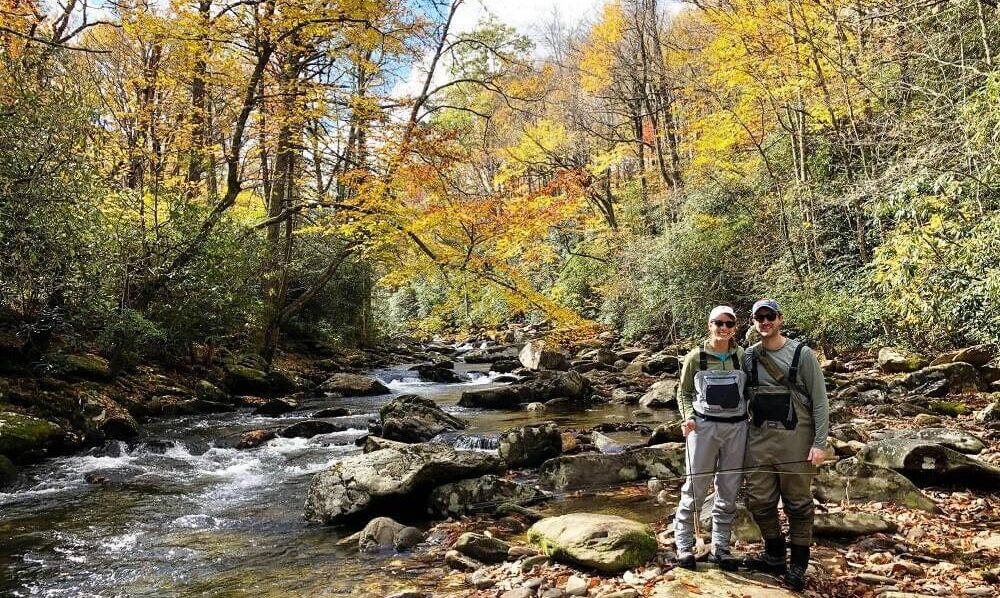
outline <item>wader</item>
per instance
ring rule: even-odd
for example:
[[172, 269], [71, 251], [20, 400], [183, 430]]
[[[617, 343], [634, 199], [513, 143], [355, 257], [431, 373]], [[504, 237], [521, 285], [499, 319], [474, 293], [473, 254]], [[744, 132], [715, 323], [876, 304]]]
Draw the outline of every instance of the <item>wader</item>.
[[[816, 467], [806, 461], [814, 439], [815, 432], [810, 401], [805, 392], [800, 390], [796, 379], [798, 360], [802, 345], [798, 347], [786, 378], [790, 384], [759, 386], [757, 382], [759, 364], [755, 353], [764, 349], [759, 344], [747, 350], [746, 360], [749, 367], [749, 387], [751, 418], [746, 456], [746, 466], [755, 468], [746, 475], [747, 507], [761, 531], [766, 546], [779, 546], [784, 553], [784, 541], [778, 517], [778, 503], [780, 499], [789, 522], [789, 537], [791, 544], [807, 548], [812, 543], [813, 515], [812, 478], [817, 472]], [[802, 462], [786, 465], [769, 465], [792, 461]]]
[[676, 545], [678, 558], [692, 555], [695, 544], [694, 529], [695, 506], [700, 507], [708, 494], [710, 475], [690, 476], [722, 470], [730, 470], [714, 474], [715, 497], [712, 512], [712, 543], [716, 555], [729, 552], [732, 523], [736, 514], [736, 498], [743, 479], [742, 470], [747, 434], [747, 411], [745, 396], [746, 373], [741, 369], [735, 353], [731, 354], [734, 370], [707, 370], [707, 354], [700, 348], [699, 370], [695, 375], [695, 395], [692, 402], [696, 427], [686, 438], [688, 477], [682, 489], [674, 523]]

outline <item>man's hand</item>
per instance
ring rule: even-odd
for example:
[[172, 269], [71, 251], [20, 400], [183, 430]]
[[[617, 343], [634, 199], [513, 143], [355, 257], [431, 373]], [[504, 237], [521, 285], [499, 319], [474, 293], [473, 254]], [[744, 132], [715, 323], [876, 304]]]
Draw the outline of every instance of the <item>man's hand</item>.
[[807, 459], [815, 466], [819, 466], [825, 462], [827, 458], [827, 454], [825, 450], [814, 447], [810, 449]]
[[682, 433], [685, 438], [692, 432], [696, 431], [696, 423], [694, 419], [688, 419], [681, 424], [681, 429]]

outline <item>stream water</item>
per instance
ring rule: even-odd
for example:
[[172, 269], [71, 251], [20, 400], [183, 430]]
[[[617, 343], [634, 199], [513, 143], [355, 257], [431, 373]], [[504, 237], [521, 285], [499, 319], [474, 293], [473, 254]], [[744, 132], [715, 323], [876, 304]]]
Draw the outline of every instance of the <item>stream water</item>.
[[[489, 448], [498, 430], [535, 421], [553, 420], [563, 426], [583, 428], [607, 421], [631, 421], [633, 408], [609, 404], [583, 413], [558, 414], [469, 410], [456, 406], [461, 391], [493, 384], [494, 374], [481, 373], [485, 366], [456, 365], [473, 379], [463, 384], [420, 383], [405, 366], [373, 372], [391, 388], [393, 395], [363, 398], [317, 398], [303, 405], [302, 409], [279, 418], [256, 416], [247, 412], [165, 419], [145, 425], [142, 438], [132, 443], [113, 442], [81, 454], [48, 460], [29, 468], [19, 486], [0, 494], [0, 596], [82, 597], [87, 596], [372, 596], [412, 583], [422, 567], [395, 567], [393, 576], [383, 574], [393, 555], [363, 555], [354, 548], [336, 546], [342, 535], [355, 531], [306, 523], [301, 513], [311, 475], [360, 450], [353, 442], [366, 433], [367, 421], [377, 417], [378, 408], [400, 394], [415, 393], [435, 399], [444, 409], [471, 421], [470, 430], [447, 440], [462, 448]], [[237, 450], [231, 447], [242, 432], [259, 428], [280, 428], [308, 418], [309, 413], [331, 406], [347, 406], [354, 415], [327, 420], [348, 425], [348, 430], [307, 439], [276, 439], [257, 449]], [[548, 507], [558, 513], [583, 506], [564, 502]], [[589, 506], [600, 510], [611, 507], [592, 497]], [[101, 485], [86, 481], [97, 476], [105, 481]]]

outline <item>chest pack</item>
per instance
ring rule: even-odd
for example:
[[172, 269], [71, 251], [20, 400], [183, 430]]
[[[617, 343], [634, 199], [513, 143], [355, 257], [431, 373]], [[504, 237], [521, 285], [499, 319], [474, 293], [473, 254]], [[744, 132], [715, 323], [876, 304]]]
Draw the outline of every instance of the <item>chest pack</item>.
[[[799, 384], [798, 375], [800, 359], [805, 343], [799, 343], [795, 348], [787, 375], [783, 373], [778, 365], [766, 353], [758, 354], [758, 345], [747, 350], [749, 357], [747, 361], [748, 371], [751, 420], [755, 427], [783, 428], [787, 430], [793, 430], [797, 427], [798, 421], [794, 403], [799, 395], [805, 399], [806, 406], [812, 402], [807, 388]], [[758, 365], [764, 367], [770, 377], [777, 382], [779, 386], [769, 385], [760, 387]]]
[[699, 351], [699, 368], [694, 377], [695, 393], [692, 404], [696, 416], [706, 420], [730, 423], [746, 421], [747, 413], [744, 391], [747, 377], [740, 365], [738, 356], [734, 353], [729, 356], [733, 362], [733, 369], [725, 370], [708, 370], [708, 354], [702, 347]]

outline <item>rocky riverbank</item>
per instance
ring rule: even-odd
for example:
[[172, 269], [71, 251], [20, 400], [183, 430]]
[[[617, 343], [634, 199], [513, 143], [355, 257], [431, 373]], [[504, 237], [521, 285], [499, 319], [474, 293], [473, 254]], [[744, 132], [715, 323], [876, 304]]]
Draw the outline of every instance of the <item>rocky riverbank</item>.
[[[382, 396], [389, 389], [363, 372], [378, 364], [415, 363], [413, 377], [446, 385], [468, 377], [454, 367], [456, 360], [475, 364], [504, 385], [464, 391], [454, 413], [419, 395], [402, 395], [383, 405], [369, 425], [362, 453], [347, 456], [314, 476], [305, 497], [304, 517], [355, 534], [342, 541], [367, 552], [395, 553], [386, 568], [405, 571], [415, 586], [411, 596], [582, 596], [791, 595], [773, 578], [715, 572], [706, 562], [697, 574], [673, 569], [670, 521], [685, 463], [677, 421], [654, 425], [674, 414], [680, 346], [627, 347], [607, 333], [566, 350], [534, 339], [538, 331], [518, 331], [456, 343], [403, 344], [374, 351], [311, 356], [283, 355], [270, 368], [253, 356], [219, 353], [206, 364], [171, 369], [148, 367], [114, 377], [99, 356], [79, 355], [44, 371], [3, 377], [0, 402], [0, 453], [10, 481], [16, 464], [112, 439], [130, 440], [148, 418], [249, 409], [265, 417], [303, 410], [311, 397]], [[818, 542], [810, 571], [809, 594], [820, 596], [991, 595], [1000, 574], [1000, 502], [1000, 409], [995, 347], [974, 347], [940, 356], [920, 356], [893, 349], [824, 362], [833, 401], [831, 440], [838, 460], [824, 468], [815, 485]], [[252, 451], [276, 441], [331, 433], [350, 409], [336, 406], [313, 412], [293, 425], [262, 427], [230, 440], [235, 448]], [[509, 427], [477, 451], [459, 450], [440, 441], [469, 429], [471, 418], [491, 412], [530, 412], [534, 423]], [[736, 549], [754, 550], [758, 535], [745, 510], [740, 513]], [[586, 412], [617, 403], [624, 417], [580, 425]], [[383, 596], [387, 579], [364, 591]]]

